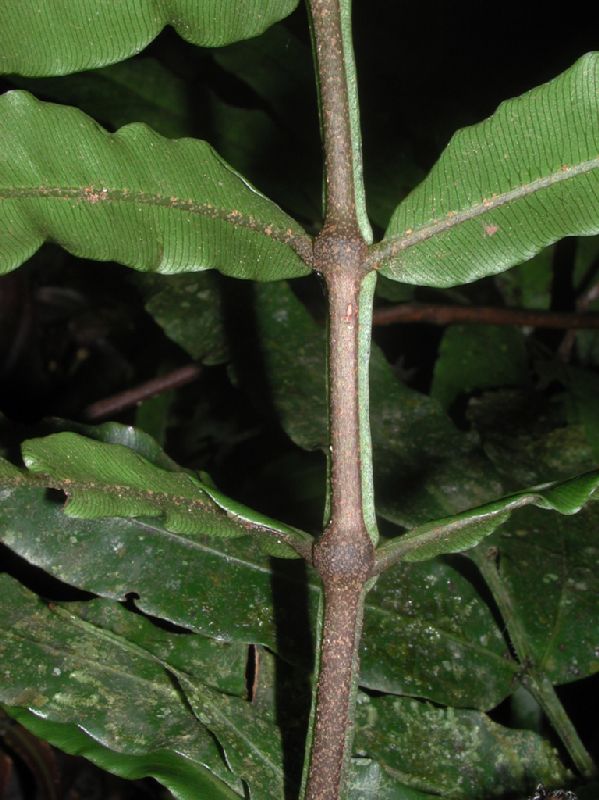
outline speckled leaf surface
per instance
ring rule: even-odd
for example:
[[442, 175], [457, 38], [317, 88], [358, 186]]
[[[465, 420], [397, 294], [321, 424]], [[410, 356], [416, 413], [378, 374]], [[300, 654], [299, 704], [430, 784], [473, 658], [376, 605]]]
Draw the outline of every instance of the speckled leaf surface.
[[517, 98], [505, 102], [483, 123], [458, 131], [427, 178], [398, 206], [389, 224], [383, 242], [373, 248], [372, 256], [387, 276], [406, 283], [442, 287], [465, 283], [502, 271], [531, 258], [544, 247], [565, 236], [598, 234], [599, 222], [596, 200], [599, 184], [599, 108], [596, 101], [599, 82], [599, 56], [593, 53], [583, 56], [574, 66], [553, 80]]
[[[164, 531], [155, 521], [132, 519], [78, 520], [64, 515], [61, 504], [46, 496], [42, 489], [6, 487], [0, 509], [0, 540], [25, 559], [66, 582], [108, 598], [123, 600], [129, 592], [137, 594], [136, 605], [143, 611], [206, 635], [228, 641], [262, 643], [295, 662], [310, 663], [311, 654], [306, 649], [305, 632], [298, 630], [293, 621], [315, 617], [319, 590], [315, 579], [310, 572], [306, 581], [293, 570], [293, 562], [269, 560], [248, 540], [190, 539]], [[506, 657], [506, 645], [490, 613], [469, 582], [448, 566], [428, 563], [398, 566], [381, 577], [367, 599], [360, 679], [368, 688], [422, 695], [441, 702], [489, 709], [510, 693], [515, 666]], [[471, 679], [464, 680], [463, 663], [477, 663]], [[437, 674], [431, 672], [431, 651], [436, 654]], [[276, 632], [284, 627], [288, 635], [281, 639]], [[411, 670], [405, 670], [403, 658], [409, 659]], [[277, 614], [275, 618], [273, 592], [276, 596]]]
[[353, 758], [348, 777], [348, 790], [349, 800], [435, 800], [438, 796], [413, 788], [402, 783], [394, 776], [387, 772], [375, 761], [369, 758]]
[[[374, 454], [375, 486], [378, 514], [407, 527], [474, 506], [500, 495], [502, 490], [494, 469], [478, 449], [475, 442], [456, 429], [437, 401], [406, 387], [396, 376], [378, 348], [373, 347], [370, 369], [371, 407], [371, 429]], [[282, 283], [256, 286], [255, 298], [256, 326], [264, 368], [269, 382], [270, 399], [274, 404], [282, 426], [297, 444], [308, 449], [325, 448], [327, 443], [326, 379], [324, 329], [318, 326], [288, 286]], [[312, 410], [310, 416], [305, 413], [307, 406]]]
[[247, 660], [247, 647], [241, 643], [218, 641], [212, 638], [190, 633], [168, 631], [153, 624], [141, 615], [131, 612], [113, 601], [99, 599], [83, 602], [54, 603], [53, 607], [62, 609], [87, 624], [87, 629], [94, 628], [109, 633], [143, 649], [173, 669], [224, 693], [238, 697], [244, 697], [247, 691], [245, 675]]
[[[283, 546], [282, 555], [286, 553], [286, 543], [308, 546], [311, 537], [267, 518], [228, 498], [189, 472], [163, 469], [148, 461], [137, 452], [122, 445], [96, 441], [73, 433], [65, 432], [25, 442], [22, 449], [25, 466], [45, 485], [64, 492], [68, 498], [65, 509], [67, 515], [83, 519], [94, 519], [108, 517], [163, 517], [165, 530], [192, 538], [198, 535], [221, 537], [232, 537], [257, 534], [273, 540], [272, 547], [276, 550]], [[15, 479], [17, 485], [27, 483], [28, 475]]]
[[[234, 695], [245, 695], [245, 662], [242, 647], [220, 643], [192, 635], [168, 633], [154, 627], [150, 622], [114, 604], [105, 601], [69, 604], [51, 604], [45, 615], [39, 600], [37, 612], [29, 612], [37, 617], [55, 613], [58, 625], [50, 623], [44, 634], [40, 656], [43, 664], [43, 644], [59, 652], [63, 643], [58, 630], [61, 620], [66, 621], [68, 654], [72, 648], [67, 628], [72, 627], [81, 633], [81, 648], [88, 647], [93, 665], [103, 650], [115, 648], [121, 656], [123, 672], [127, 655], [131, 658], [135, 675], [136, 658], [146, 659], [149, 666], [157, 665], [162, 676], [170, 678], [182, 706], [190, 718], [188, 728], [192, 725], [194, 716], [216, 736], [235, 777], [226, 775], [231, 785], [238, 789], [236, 778], [242, 778], [252, 787], [252, 796], [275, 799], [283, 796], [283, 779], [280, 735], [274, 724], [261, 718], [246, 700]], [[53, 700], [74, 720], [77, 712], [85, 719], [86, 710], [110, 701], [110, 676], [114, 669], [109, 660], [104, 674], [101, 668], [86, 670], [84, 661], [72, 667], [68, 658], [52, 671], [65, 671], [66, 682], [76, 673], [71, 695], [60, 688], [55, 694], [51, 689], [48, 702], [26, 706], [42, 715], [49, 705], [49, 718], [65, 721], [54, 709]], [[164, 707], [152, 709], [154, 716], [167, 721], [163, 734], [166, 748], [170, 749], [168, 724], [171, 720], [171, 704], [164, 701]], [[129, 705], [144, 704], [143, 684], [136, 693], [134, 683], [130, 688]], [[77, 693], [77, 682], [89, 687], [90, 695], [86, 705]], [[35, 628], [25, 620], [21, 623], [26, 635], [35, 637]], [[126, 741], [117, 749], [137, 751]], [[122, 690], [120, 700], [123, 714], [127, 711]], [[116, 726], [108, 724], [110, 731]], [[209, 686], [215, 684], [219, 691]]]
[[488, 392], [470, 401], [467, 414], [472, 425], [479, 436], [486, 454], [496, 467], [505, 486], [513, 491], [528, 486], [545, 482], [565, 480], [578, 473], [594, 469], [597, 465], [583, 425], [571, 423], [563, 397], [555, 396], [548, 398], [539, 392], [503, 389], [495, 392]]
[[[367, 599], [362, 648], [362, 671], [361, 684], [372, 689], [428, 698], [439, 703], [485, 709], [491, 708], [511, 691], [516, 665], [510, 658], [500, 631], [487, 607], [472, 584], [452, 566], [441, 561], [419, 564], [400, 564], [381, 575]], [[369, 665], [368, 674], [364, 668], [365, 664]]]
[[554, 514], [549, 516], [534, 508], [520, 510], [483, 545], [498, 548], [499, 575], [511, 597], [515, 612], [524, 631], [537, 668], [554, 683], [567, 683], [597, 673], [599, 667], [599, 505], [592, 501], [574, 517], [562, 517]]
[[0, 237], [0, 272], [11, 271], [36, 252], [43, 242], [50, 238], [75, 255], [98, 260], [114, 260], [137, 269], [168, 274], [216, 268], [229, 275], [258, 280], [269, 280], [306, 274], [310, 271], [304, 260], [310, 258], [310, 241], [301, 227], [227, 165], [205, 141], [165, 139], [142, 124], [132, 124], [111, 135], [78, 109], [39, 102], [25, 91], [7, 92], [0, 100], [0, 221], [3, 233]]
[[531, 732], [508, 729], [493, 722], [485, 715], [475, 711], [440, 708], [410, 698], [390, 697], [369, 698], [362, 694], [358, 700], [358, 723], [356, 747], [366, 752], [393, 776], [417, 790], [458, 800], [527, 795], [541, 779], [546, 785], [564, 784], [567, 774], [554, 749], [538, 735]]
[[0, 699], [9, 706], [22, 707], [52, 722], [82, 724], [87, 734], [109, 750], [143, 756], [162, 754], [174, 762], [188, 759], [194, 764], [196, 774], [206, 773], [207, 783], [222, 782], [239, 790], [238, 782], [228, 769], [213, 738], [191, 713], [172, 679], [158, 661], [141, 648], [129, 643], [126, 639], [84, 622], [66, 606], [48, 605], [4, 574], [1, 579], [0, 639], [1, 659]]
[[120, 0], [116, 5], [108, 0], [47, 0], [25, 5], [17, 0], [6, 0], [3, 4], [3, 22], [0, 34], [0, 71], [34, 75], [59, 75], [105, 65], [127, 58], [141, 51], [169, 24], [186, 40], [201, 46], [217, 46], [258, 35], [272, 24], [290, 14], [297, 5], [297, 0], [228, 0], [224, 7], [219, 0]]

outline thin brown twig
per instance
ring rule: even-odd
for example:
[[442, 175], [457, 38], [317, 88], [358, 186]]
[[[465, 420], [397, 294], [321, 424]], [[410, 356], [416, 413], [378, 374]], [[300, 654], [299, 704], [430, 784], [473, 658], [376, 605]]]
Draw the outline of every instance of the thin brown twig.
[[373, 325], [382, 326], [400, 323], [429, 323], [438, 325], [457, 324], [488, 324], [504, 326], [524, 326], [554, 329], [599, 329], [599, 314], [572, 312], [556, 312], [552, 311], [479, 306], [437, 305], [406, 304], [377, 309], [373, 315]]
[[[576, 305], [576, 309], [580, 316], [588, 317], [592, 315], [583, 313], [588, 310], [591, 303], [599, 297], [599, 281], [591, 285], [591, 286], [579, 296]], [[558, 357], [563, 362], [568, 362], [570, 358], [572, 349], [574, 345], [576, 334], [575, 326], [571, 326], [565, 335], [558, 349]]]
[[175, 389], [195, 381], [202, 373], [201, 365], [193, 363], [174, 370], [166, 374], [147, 381], [139, 385], [94, 402], [85, 408], [83, 414], [84, 418], [90, 421], [100, 420], [123, 411], [136, 405], [145, 400], [163, 393], [169, 390]]

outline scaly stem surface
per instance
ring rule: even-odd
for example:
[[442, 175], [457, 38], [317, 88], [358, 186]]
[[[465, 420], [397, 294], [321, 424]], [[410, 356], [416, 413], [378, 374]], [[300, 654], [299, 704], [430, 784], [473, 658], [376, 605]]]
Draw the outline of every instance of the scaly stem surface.
[[365, 269], [369, 231], [363, 203], [357, 111], [349, 19], [349, 0], [309, 0], [318, 78], [325, 161], [325, 222], [314, 246], [314, 267], [326, 278], [329, 306], [329, 347], [328, 372], [330, 448], [329, 519], [325, 531], [314, 547], [313, 563], [322, 580], [324, 615], [319, 645], [316, 694], [311, 731], [305, 797], [309, 800], [339, 800], [350, 756], [363, 606], [374, 558], [376, 531], [372, 506], [370, 440], [368, 424], [368, 371], [364, 363], [369, 357], [373, 280]]

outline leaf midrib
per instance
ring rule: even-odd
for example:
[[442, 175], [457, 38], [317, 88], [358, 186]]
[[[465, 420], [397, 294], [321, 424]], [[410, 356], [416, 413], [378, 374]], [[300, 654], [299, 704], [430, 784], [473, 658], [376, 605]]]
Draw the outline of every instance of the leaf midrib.
[[[572, 166], [564, 165], [549, 174], [501, 193], [493, 193], [491, 197], [466, 209], [455, 212], [450, 210], [445, 217], [436, 219], [421, 227], [386, 239], [371, 247], [367, 262], [370, 267], [376, 269], [381, 267], [385, 261], [410, 248], [438, 235], [446, 233], [456, 227], [477, 218], [513, 201], [517, 201], [568, 180], [572, 180], [599, 168], [599, 155]], [[405, 202], [410, 202], [408, 197]]]
[[0, 200], [39, 199], [75, 200], [92, 205], [108, 203], [129, 203], [175, 210], [227, 223], [234, 227], [246, 229], [289, 247], [309, 266], [312, 252], [312, 239], [306, 234], [302, 235], [295, 232], [289, 227], [283, 228], [271, 223], [265, 223], [248, 214], [243, 213], [236, 209], [224, 209], [208, 203], [199, 203], [193, 200], [164, 195], [125, 189], [118, 189], [91, 185], [84, 187], [65, 187], [59, 186], [43, 187], [0, 187]]
[[[253, 522], [223, 508], [211, 500], [204, 502], [200, 499], [177, 495], [162, 491], [144, 490], [118, 484], [107, 484], [90, 481], [77, 481], [67, 478], [56, 480], [44, 473], [30, 474], [25, 473], [0, 478], [0, 485], [15, 488], [49, 488], [63, 492], [69, 497], [77, 492], [95, 491], [110, 495], [117, 493], [120, 499], [139, 500], [157, 505], [161, 513], [166, 513], [174, 505], [178, 511], [181, 507], [186, 511], [206, 513], [238, 527], [241, 535], [250, 535], [254, 533], [263, 533], [281, 540], [293, 547], [297, 544], [292, 536], [284, 531]], [[174, 532], [155, 528], [162, 535], [169, 534], [192, 546], [197, 543]], [[134, 515], [121, 517], [127, 519], [135, 519]], [[107, 513], [107, 517], [115, 517]]]

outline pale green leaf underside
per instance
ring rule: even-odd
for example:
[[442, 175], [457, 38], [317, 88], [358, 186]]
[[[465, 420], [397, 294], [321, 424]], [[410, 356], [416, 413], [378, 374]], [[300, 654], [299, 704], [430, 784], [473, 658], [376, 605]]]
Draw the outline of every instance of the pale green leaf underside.
[[[60, 433], [43, 438], [30, 440], [23, 445], [23, 458], [30, 472], [40, 475], [43, 484], [62, 491], [69, 497], [64, 512], [70, 516], [82, 519], [96, 519], [104, 517], [163, 517], [165, 529], [192, 538], [196, 536], [235, 537], [259, 533], [279, 555], [289, 555], [287, 545], [309, 553], [310, 537], [306, 534], [273, 521], [226, 497], [191, 474], [183, 471], [169, 471], [155, 465], [136, 452], [119, 444], [107, 444], [72, 433]], [[28, 476], [17, 471], [5, 462], [0, 462], [0, 481], [5, 485], [26, 483]]]
[[567, 480], [528, 489], [441, 520], [437, 520], [415, 528], [404, 535], [382, 546], [377, 553], [378, 568], [385, 568], [400, 560], [413, 561], [423, 561], [442, 554], [459, 552], [472, 548], [493, 532], [508, 519], [512, 511], [527, 505], [534, 505], [540, 508], [557, 511], [562, 514], [571, 515], [579, 511], [591, 497], [599, 484], [599, 471], [594, 471]]
[[442, 287], [465, 283], [502, 271], [531, 258], [544, 247], [565, 236], [599, 233], [599, 55], [591, 53], [580, 59], [572, 68], [548, 83], [502, 104], [488, 120], [457, 132], [427, 178], [398, 206], [389, 224], [384, 241], [373, 248], [371, 259], [386, 276], [406, 283]]
[[298, 0], [186, 0], [48, 0], [25, 2], [21, 0], [3, 0], [0, 33], [0, 72], [30, 75], [60, 75], [106, 65], [125, 59], [141, 51], [158, 35], [165, 26], [170, 25], [187, 41], [203, 46], [219, 46], [258, 35], [271, 25], [290, 14], [297, 5]]
[[312, 243], [301, 227], [236, 173], [205, 142], [188, 139], [172, 141], [162, 137], [141, 124], [128, 125], [111, 135], [78, 109], [40, 102], [26, 92], [14, 91], [0, 97], [0, 273], [11, 271], [33, 255], [45, 240], [52, 240], [77, 256], [98, 260], [113, 260], [140, 270], [167, 274], [200, 271], [213, 267], [230, 276], [261, 281], [307, 274]]

